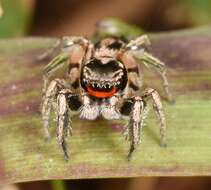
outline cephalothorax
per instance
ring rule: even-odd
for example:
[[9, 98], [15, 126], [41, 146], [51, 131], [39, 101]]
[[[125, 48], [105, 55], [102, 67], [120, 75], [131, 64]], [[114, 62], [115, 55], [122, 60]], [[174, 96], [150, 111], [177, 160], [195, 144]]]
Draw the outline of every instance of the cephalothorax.
[[[166, 67], [161, 61], [154, 57], [146, 51], [146, 47], [150, 45], [148, 37], [145, 34], [130, 41], [115, 37], [105, 37], [95, 44], [83, 37], [65, 37], [61, 39], [54, 49], [47, 53], [59, 52], [55, 58], [44, 68], [44, 83], [43, 92], [42, 115], [46, 136], [49, 137], [49, 119], [52, 107], [55, 112], [57, 119], [57, 139], [63, 150], [65, 159], [69, 159], [66, 141], [67, 134], [71, 134], [71, 130], [69, 112], [74, 111], [78, 111], [80, 118], [93, 120], [100, 116], [106, 119], [120, 119], [124, 116], [128, 116], [129, 121], [124, 130], [124, 134], [130, 142], [130, 147], [128, 157], [130, 159], [133, 152], [141, 140], [142, 129], [148, 113], [150, 101], [160, 121], [161, 144], [165, 145], [166, 137], [165, 133], [166, 129], [166, 123], [160, 98], [158, 92], [151, 88], [143, 90], [142, 87], [141, 71], [139, 62], [158, 71], [161, 75], [163, 80], [164, 89], [169, 99], [171, 98], [168, 88], [168, 84], [166, 76]], [[67, 66], [66, 72], [64, 78], [57, 78], [50, 80], [52, 74], [59, 68]]]

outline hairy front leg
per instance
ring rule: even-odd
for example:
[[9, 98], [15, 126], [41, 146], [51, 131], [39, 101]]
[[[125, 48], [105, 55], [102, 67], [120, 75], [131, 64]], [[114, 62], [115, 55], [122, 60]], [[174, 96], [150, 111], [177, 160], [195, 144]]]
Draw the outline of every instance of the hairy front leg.
[[128, 160], [130, 160], [134, 151], [137, 147], [140, 142], [141, 142], [142, 138], [142, 131], [144, 123], [144, 121], [147, 115], [147, 107], [145, 107], [145, 105], [141, 97], [134, 97], [130, 99], [126, 99], [121, 109], [121, 113], [130, 117], [129, 123], [126, 126], [124, 130], [124, 135], [125, 135], [127, 140], [129, 140], [130, 144], [130, 148], [128, 154]]
[[50, 139], [49, 126], [49, 122], [51, 110], [54, 100], [55, 102], [56, 94], [57, 94], [59, 89], [58, 88], [58, 82], [57, 80], [53, 80], [48, 87], [43, 96], [42, 108], [41, 113], [42, 111], [42, 118], [44, 127], [45, 137], [47, 140]]
[[155, 90], [151, 88], [148, 89], [147, 88], [142, 96], [143, 100], [144, 99], [150, 98], [152, 100], [153, 106], [154, 109], [160, 122], [160, 129], [161, 143], [160, 141], [161, 145], [162, 146], [166, 146], [166, 122], [165, 115], [164, 113], [162, 104], [161, 99], [158, 92]]
[[66, 138], [67, 135], [69, 130], [71, 129], [69, 125], [70, 121], [69, 120], [68, 103], [65, 95], [64, 92], [60, 92], [57, 98], [57, 103], [58, 107], [57, 114], [57, 138], [58, 142], [61, 147], [63, 151], [65, 160], [68, 160], [69, 158], [67, 147]]
[[62, 79], [56, 79], [52, 81], [51, 81], [45, 92], [44, 96], [43, 94], [42, 108], [41, 113], [42, 111], [42, 117], [44, 128], [45, 135], [46, 139], [50, 139], [49, 126], [50, 115], [52, 107], [55, 109], [56, 109], [56, 97], [58, 93], [61, 88], [64, 88], [65, 84], [65, 81]]
[[81, 99], [79, 95], [78, 94], [74, 94], [70, 89], [64, 89], [60, 91], [57, 97], [57, 138], [58, 142], [61, 147], [63, 151], [65, 160], [68, 160], [69, 158], [69, 157], [66, 140], [69, 134], [72, 134], [71, 119], [70, 121], [69, 111], [78, 111], [82, 105]]

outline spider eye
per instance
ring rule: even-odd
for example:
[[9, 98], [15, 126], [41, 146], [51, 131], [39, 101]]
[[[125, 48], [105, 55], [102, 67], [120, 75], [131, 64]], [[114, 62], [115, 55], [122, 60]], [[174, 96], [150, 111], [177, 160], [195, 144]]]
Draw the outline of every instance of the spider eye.
[[149, 48], [147, 48], [149, 47], [144, 44], [138, 45], [132, 44], [134, 45], [127, 46], [126, 50], [127, 48], [127, 50], [138, 51], [140, 53], [145, 53], [143, 52], [148, 51]]
[[138, 48], [138, 46], [134, 45], [135, 46], [131, 46], [130, 49], [133, 50], [137, 50]]
[[108, 45], [108, 48], [112, 49], [116, 49], [119, 50], [123, 45], [124, 44], [119, 41], [114, 41], [114, 42]]
[[69, 43], [65, 43], [62, 48], [64, 52], [70, 52], [72, 48], [73, 42], [71, 43], [70, 41]]
[[73, 45], [74, 44], [73, 41], [68, 41], [65, 43], [65, 47], [69, 47]]

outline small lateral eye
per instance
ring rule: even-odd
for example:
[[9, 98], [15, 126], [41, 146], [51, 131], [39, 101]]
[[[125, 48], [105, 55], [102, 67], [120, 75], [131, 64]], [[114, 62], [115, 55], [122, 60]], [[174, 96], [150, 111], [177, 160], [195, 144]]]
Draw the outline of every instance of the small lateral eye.
[[70, 52], [72, 48], [72, 46], [65, 46], [64, 48], [63, 46], [63, 51], [66, 52]]
[[146, 45], [142, 44], [140, 45], [132, 45], [127, 47], [127, 50], [138, 51], [140, 54], [140, 52], [144, 52], [149, 50], [149, 47]]
[[135, 46], [131, 46], [130, 49], [133, 50], [137, 50], [138, 48], [138, 46], [134, 45]]
[[65, 43], [65, 47], [69, 47], [73, 45], [75, 43], [72, 41], [68, 41]]
[[72, 48], [74, 44], [72, 41], [69, 41], [65, 42], [62, 48], [64, 52], [69, 52]]

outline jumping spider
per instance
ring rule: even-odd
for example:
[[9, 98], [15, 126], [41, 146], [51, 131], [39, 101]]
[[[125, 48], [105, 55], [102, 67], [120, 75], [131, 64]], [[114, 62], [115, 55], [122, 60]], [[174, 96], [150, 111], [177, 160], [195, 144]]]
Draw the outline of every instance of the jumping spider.
[[[142, 129], [149, 110], [149, 103], [150, 101], [160, 121], [161, 146], [166, 144], [166, 123], [161, 101], [158, 93], [155, 89], [149, 88], [141, 91], [143, 86], [141, 76], [140, 64], [150, 67], [158, 71], [162, 77], [164, 90], [168, 98], [171, 99], [166, 76], [166, 65], [146, 51], [147, 48], [150, 44], [148, 37], [143, 35], [127, 42], [125, 39], [114, 37], [106, 37], [95, 43], [94, 43], [83, 37], [63, 37], [49, 53], [59, 51], [59, 53], [44, 69], [43, 103], [42, 104], [42, 117], [46, 136], [50, 138], [49, 129], [49, 121], [51, 108], [55, 111], [57, 123], [57, 140], [63, 151], [65, 160], [69, 158], [67, 149], [66, 140], [67, 135], [71, 133], [72, 129], [70, 123], [69, 112], [74, 111], [78, 111], [81, 119], [94, 120], [100, 116], [108, 120], [124, 118], [123, 116], [128, 116], [129, 121], [124, 130], [124, 134], [130, 143], [130, 147], [128, 155], [128, 159], [130, 159], [134, 151], [141, 140]], [[49, 79], [58, 68], [67, 66], [65, 77], [61, 78]]]

